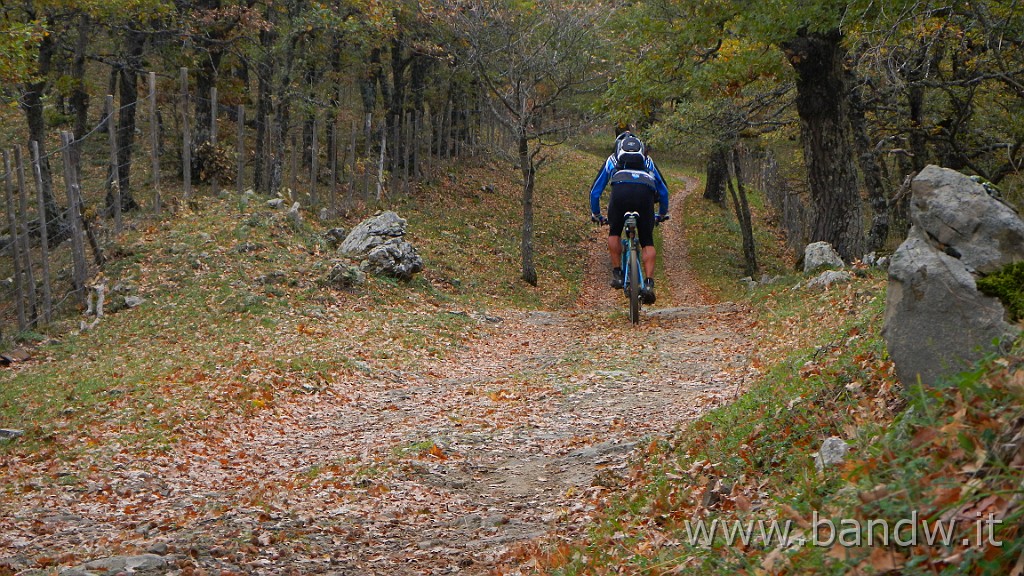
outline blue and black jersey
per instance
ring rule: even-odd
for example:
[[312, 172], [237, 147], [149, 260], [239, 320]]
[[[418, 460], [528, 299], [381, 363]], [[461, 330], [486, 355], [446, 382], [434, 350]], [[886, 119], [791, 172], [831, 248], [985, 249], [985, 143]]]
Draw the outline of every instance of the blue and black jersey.
[[665, 216], [668, 212], [668, 190], [667, 185], [656, 166], [652, 158], [648, 156], [645, 163], [645, 170], [618, 169], [614, 157], [610, 155], [594, 182], [590, 191], [591, 214], [600, 214], [600, 199], [606, 186], [611, 182], [613, 186], [619, 182], [630, 182], [647, 186], [657, 195], [660, 216]]

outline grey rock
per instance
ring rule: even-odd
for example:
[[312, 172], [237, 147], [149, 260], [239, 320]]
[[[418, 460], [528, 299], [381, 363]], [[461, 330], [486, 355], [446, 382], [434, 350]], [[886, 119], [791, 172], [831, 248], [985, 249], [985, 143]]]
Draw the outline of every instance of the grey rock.
[[975, 274], [991, 272], [1007, 264], [1024, 260], [1024, 223], [1014, 210], [988, 194], [981, 185], [956, 171], [928, 166], [914, 179], [912, 186], [910, 234], [888, 263], [889, 280], [883, 336], [900, 380], [905, 384], [921, 383], [929, 386], [968, 367], [987, 354], [1001, 349], [1020, 334], [1020, 328], [1007, 322], [1005, 310], [999, 300], [982, 295], [976, 288]]
[[480, 527], [483, 521], [483, 517], [477, 513], [473, 513], [459, 517], [449, 523], [450, 527], [461, 528], [465, 528], [474, 529]]
[[828, 270], [808, 281], [806, 285], [807, 288], [827, 288], [834, 284], [851, 282], [852, 277], [851, 273], [844, 271]]
[[845, 266], [843, 260], [835, 249], [827, 242], [822, 241], [812, 243], [806, 246], [804, 252], [804, 273], [814, 272], [821, 268], [827, 267], [832, 268], [842, 268]]
[[329, 220], [330, 216], [330, 211], [326, 208], [322, 208], [319, 212], [319, 217], [320, 221], [325, 221]]
[[1024, 221], [1011, 207], [988, 194], [983, 186], [957, 171], [928, 165], [913, 181], [910, 208], [911, 222], [941, 249], [962, 261], [969, 269], [984, 274], [991, 273], [1008, 264], [1024, 259]]
[[0, 441], [4, 441], [11, 440], [15, 439], [24, 435], [24, 431], [15, 429], [0, 429]]
[[129, 308], [134, 308], [139, 306], [145, 302], [144, 298], [137, 296], [126, 296], [124, 299], [125, 306]]
[[333, 245], [336, 246], [343, 242], [349, 232], [344, 227], [335, 227], [329, 229], [324, 233], [324, 237]]
[[943, 378], [962, 371], [993, 350], [993, 342], [1008, 342], [1021, 331], [1007, 322], [1004, 308], [998, 300], [984, 295], [977, 290], [975, 279], [963, 262], [934, 246], [918, 226], [913, 226], [907, 239], [892, 257], [888, 271], [889, 278], [883, 332], [888, 351], [895, 364], [897, 377], [905, 384], [914, 384], [919, 377], [923, 385], [931, 386]]
[[61, 574], [82, 573], [116, 574], [125, 572], [130, 574], [139, 571], [161, 570], [167, 567], [166, 559], [156, 554], [143, 554], [134, 556], [117, 556], [99, 559], [88, 562], [70, 569], [77, 572], [62, 571]]
[[241, 254], [255, 252], [263, 249], [262, 245], [258, 243], [244, 242], [237, 245], [234, 249], [236, 252]]
[[815, 465], [817, 470], [821, 471], [828, 467], [835, 466], [843, 462], [850, 446], [840, 438], [833, 436], [826, 439], [815, 458]]
[[297, 226], [302, 224], [301, 206], [299, 202], [292, 203], [292, 205], [287, 214], [292, 223]]
[[365, 284], [366, 280], [366, 275], [360, 268], [344, 262], [339, 262], [332, 268], [328, 274], [327, 281], [330, 286], [344, 289], [356, 287]]
[[338, 250], [343, 254], [355, 258], [361, 258], [368, 254], [372, 249], [394, 239], [403, 239], [406, 232], [406, 220], [400, 217], [394, 211], [386, 211], [365, 220], [356, 226], [348, 235], [342, 243]]
[[278, 270], [277, 271], [273, 271], [263, 275], [256, 277], [255, 281], [260, 284], [267, 285], [283, 284], [288, 280], [288, 276], [286, 272]]
[[274, 198], [267, 201], [267, 206], [273, 209], [278, 209], [284, 204], [285, 200], [282, 198]]
[[363, 270], [373, 274], [390, 276], [408, 281], [414, 274], [423, 270], [423, 261], [411, 244], [398, 238], [393, 238], [371, 249], [367, 254], [361, 266]]
[[509, 523], [509, 519], [507, 516], [500, 514], [494, 514], [483, 517], [480, 523], [481, 526], [485, 528], [495, 528]]

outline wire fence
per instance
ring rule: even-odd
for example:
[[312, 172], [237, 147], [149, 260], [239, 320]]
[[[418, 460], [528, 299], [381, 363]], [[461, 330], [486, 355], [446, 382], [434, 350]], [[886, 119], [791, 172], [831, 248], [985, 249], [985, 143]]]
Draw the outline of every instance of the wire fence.
[[90, 308], [90, 280], [105, 268], [107, 251], [124, 228], [124, 212], [159, 214], [192, 202], [198, 194], [225, 192], [279, 195], [328, 217], [346, 213], [360, 204], [387, 203], [399, 195], [414, 193], [417, 181], [430, 174], [433, 165], [459, 157], [499, 153], [511, 157], [512, 139], [483, 110], [482, 101], [468, 105], [450, 100], [443, 105], [389, 116], [385, 112], [315, 107], [291, 112], [301, 120], [293, 123], [279, 108], [267, 114], [256, 114], [237, 101], [220, 102], [216, 87], [201, 97], [192, 94], [190, 72], [183, 67], [177, 79], [147, 73], [148, 86], [143, 97], [125, 103], [107, 95], [97, 121], [81, 135], [55, 130], [42, 142], [33, 141], [3, 150], [0, 184], [4, 186], [7, 231], [0, 238], [0, 301], [0, 337], [16, 335], [48, 323], [63, 312]]

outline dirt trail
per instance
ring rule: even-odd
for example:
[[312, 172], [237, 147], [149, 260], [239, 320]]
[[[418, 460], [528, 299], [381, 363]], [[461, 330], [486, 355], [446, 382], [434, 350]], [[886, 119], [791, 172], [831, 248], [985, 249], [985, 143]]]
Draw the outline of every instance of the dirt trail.
[[689, 271], [678, 218], [665, 225], [663, 258], [670, 281], [638, 327], [629, 326], [622, 292], [607, 288], [608, 268], [603, 230], [595, 229], [587, 282], [577, 309], [543, 312], [496, 312], [479, 318], [481, 335], [453, 357], [413, 372], [369, 371], [362, 382], [336, 383], [313, 396], [301, 397], [215, 432], [197, 427], [174, 454], [155, 454], [146, 461], [126, 461], [110, 473], [107, 484], [84, 489], [109, 491], [110, 506], [80, 510], [73, 490], [45, 504], [59, 516], [38, 521], [46, 526], [35, 538], [11, 544], [14, 549], [58, 552], [122, 534], [125, 555], [150, 549], [169, 562], [153, 572], [192, 572], [374, 574], [487, 574], [513, 546], [555, 531], [570, 532], [584, 526], [591, 509], [588, 502], [625, 464], [632, 449], [647, 436], [665, 434], [735, 394], [746, 368], [743, 311], [733, 304], [713, 304], [697, 289]]

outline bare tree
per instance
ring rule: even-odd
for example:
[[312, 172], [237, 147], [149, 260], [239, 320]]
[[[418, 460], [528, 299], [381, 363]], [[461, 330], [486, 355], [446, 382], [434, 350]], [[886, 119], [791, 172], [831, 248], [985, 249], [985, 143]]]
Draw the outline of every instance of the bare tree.
[[533, 286], [538, 281], [534, 258], [534, 189], [537, 172], [544, 162], [543, 149], [562, 140], [579, 126], [578, 116], [567, 112], [573, 100], [596, 89], [600, 84], [598, 49], [600, 38], [595, 32], [602, 29], [602, 19], [608, 17], [608, 9], [596, 3], [588, 6], [525, 2], [510, 0], [470, 0], [452, 17], [460, 37], [467, 39], [460, 59], [475, 71], [477, 77], [490, 95], [490, 110], [500, 123], [513, 137], [516, 147], [514, 154], [522, 180], [522, 206], [523, 214], [521, 243], [522, 279]]

